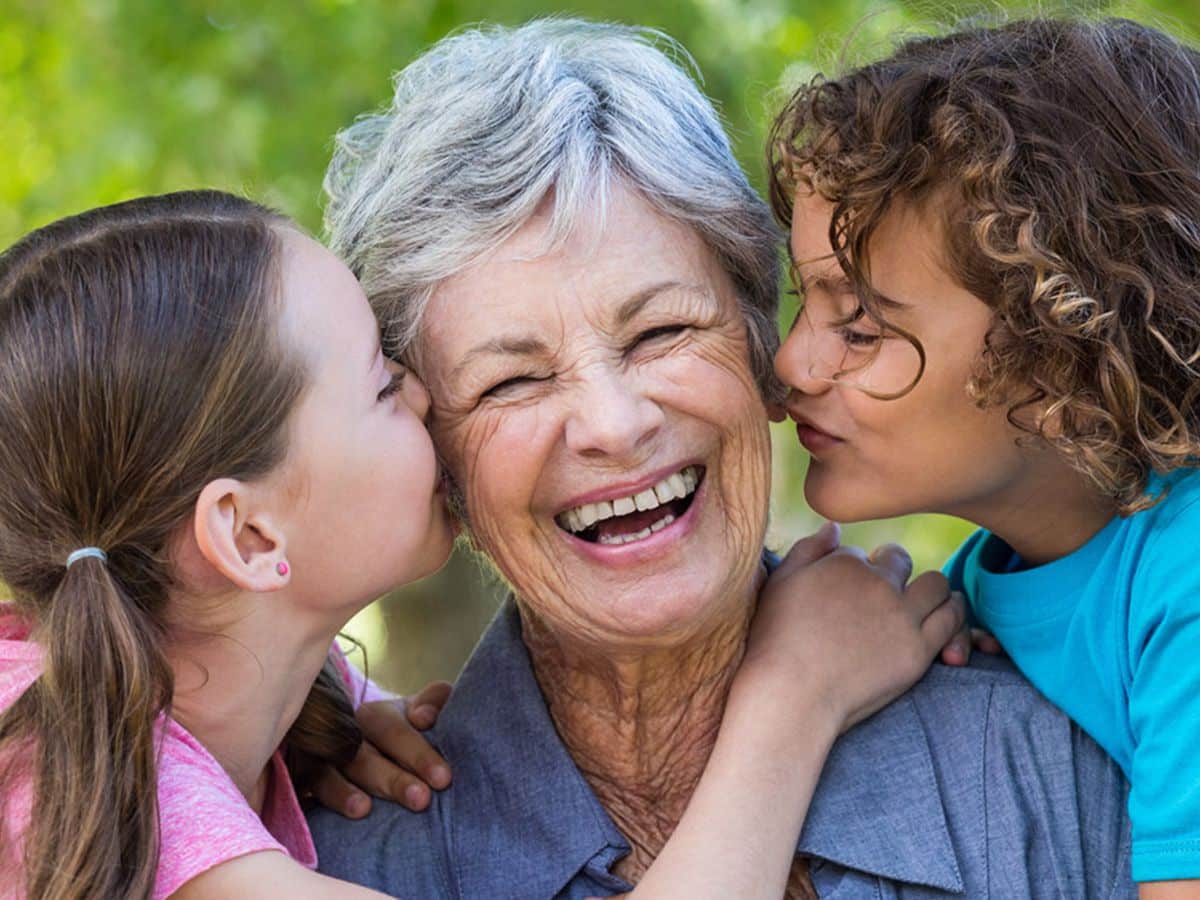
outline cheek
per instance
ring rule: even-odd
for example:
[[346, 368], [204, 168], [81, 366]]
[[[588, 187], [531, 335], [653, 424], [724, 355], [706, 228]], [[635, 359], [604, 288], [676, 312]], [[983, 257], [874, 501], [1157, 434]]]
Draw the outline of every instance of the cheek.
[[538, 425], [538, 417], [528, 409], [512, 409], [478, 413], [448, 426], [434, 429], [434, 439], [442, 453], [458, 496], [462, 518], [476, 534], [493, 532], [502, 526], [491, 513], [496, 510], [515, 510], [527, 508], [532, 482], [531, 469], [535, 467]]
[[686, 416], [706, 422], [716, 429], [721, 448], [719, 477], [713, 486], [717, 489], [725, 512], [725, 520], [736, 544], [752, 545], [761, 541], [770, 486], [770, 436], [766, 409], [757, 385], [749, 369], [747, 349], [744, 340], [727, 339], [699, 345], [693, 354], [664, 364], [659, 373], [669, 389], [661, 393], [663, 403]]
[[[749, 350], [743, 329], [739, 326], [726, 325], [713, 327], [703, 331], [687, 345], [642, 367], [649, 389], [666, 400], [688, 408], [701, 418], [727, 419], [729, 411], [755, 407], [763, 409], [759, 391], [750, 369]], [[664, 386], [670, 386], [666, 393], [660, 389]]]

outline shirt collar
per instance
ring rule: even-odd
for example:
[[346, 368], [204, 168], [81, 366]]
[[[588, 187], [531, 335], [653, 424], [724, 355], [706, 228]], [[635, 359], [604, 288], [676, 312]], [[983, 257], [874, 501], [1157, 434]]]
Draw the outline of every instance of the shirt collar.
[[524, 897], [554, 897], [585, 868], [604, 881], [610, 865], [630, 851], [628, 844], [607, 815], [558, 736], [537, 683], [521, 634], [521, 622], [514, 604], [509, 599], [489, 627], [464, 668], [436, 728], [437, 742], [454, 768], [456, 789], [443, 795], [458, 805], [485, 805], [474, 814], [455, 814], [452, 819], [450, 858], [459, 878], [460, 896], [481, 897], [495, 893], [496, 874], [502, 863], [479, 849], [492, 847], [497, 854], [520, 853]]
[[[529, 897], [553, 897], [584, 869], [601, 879], [611, 864], [629, 852], [629, 845], [609, 818], [557, 735], [523, 644], [519, 614], [511, 600], [506, 603], [473, 652], [437, 725], [438, 742], [454, 767], [457, 790], [443, 795], [457, 804], [487, 804], [478, 815], [454, 815], [449, 853], [459, 876], [461, 896], [485, 896], [494, 891], [497, 863], [477, 848], [494, 847], [500, 854], [520, 849]], [[953, 848], [923, 724], [912, 701], [906, 695], [841, 737], [829, 755], [799, 840], [798, 853], [891, 880], [961, 893], [965, 891]]]
[[[957, 893], [965, 892], [949, 832], [923, 722], [907, 693], [839, 738], [825, 762], [798, 844], [798, 853], [894, 881], [937, 888]], [[782, 560], [767, 549], [762, 556], [769, 571], [773, 571]]]
[[891, 880], [963, 894], [965, 890], [952, 843], [924, 725], [911, 698], [905, 695], [841, 737], [833, 748], [823, 769], [798, 845], [797, 852]]

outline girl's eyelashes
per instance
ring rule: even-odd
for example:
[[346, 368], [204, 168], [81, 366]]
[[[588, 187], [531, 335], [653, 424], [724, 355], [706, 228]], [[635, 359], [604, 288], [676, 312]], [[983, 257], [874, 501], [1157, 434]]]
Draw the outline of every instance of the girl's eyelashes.
[[397, 394], [401, 389], [407, 370], [402, 368], [391, 373], [391, 377], [386, 385], [379, 393], [377, 397], [378, 402], [383, 402]]

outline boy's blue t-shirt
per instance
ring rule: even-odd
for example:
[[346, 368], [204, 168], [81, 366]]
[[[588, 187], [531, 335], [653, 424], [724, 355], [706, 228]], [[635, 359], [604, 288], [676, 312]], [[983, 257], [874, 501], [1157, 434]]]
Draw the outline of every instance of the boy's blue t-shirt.
[[948, 562], [945, 571], [955, 589], [964, 591], [976, 622], [995, 635], [1027, 678], [1080, 725], [1118, 762], [1131, 784], [1129, 811], [1133, 829], [1133, 876], [1136, 881], [1200, 878], [1200, 470], [1187, 468], [1149, 481], [1152, 494], [1170, 488], [1164, 498], [1152, 508], [1112, 521], [1076, 552], [1054, 562], [1023, 570], [1013, 566], [1013, 550], [985, 529], [975, 532]]

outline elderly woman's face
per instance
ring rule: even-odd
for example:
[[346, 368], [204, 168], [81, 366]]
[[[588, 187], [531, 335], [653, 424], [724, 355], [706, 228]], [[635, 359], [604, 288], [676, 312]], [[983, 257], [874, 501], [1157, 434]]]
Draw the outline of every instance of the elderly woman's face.
[[743, 609], [763, 538], [769, 489], [769, 448], [766, 412], [749, 368], [745, 327], [731, 281], [692, 230], [666, 219], [629, 190], [613, 190], [605, 229], [580, 227], [560, 250], [543, 255], [547, 215], [539, 215], [480, 264], [439, 285], [428, 311], [417, 363], [434, 399], [433, 435], [465, 499], [472, 533], [520, 595], [527, 611], [569, 637], [610, 645], [662, 645], [711, 628]]

